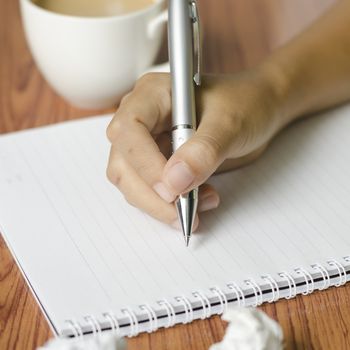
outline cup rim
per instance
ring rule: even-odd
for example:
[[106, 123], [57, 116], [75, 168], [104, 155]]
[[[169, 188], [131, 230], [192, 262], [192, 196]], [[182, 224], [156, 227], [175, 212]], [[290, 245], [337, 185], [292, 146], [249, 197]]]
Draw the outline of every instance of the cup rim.
[[150, 12], [156, 8], [165, 4], [167, 0], [155, 0], [153, 4], [141, 9], [130, 13], [118, 15], [98, 16], [80, 16], [64, 14], [58, 13], [44, 8], [38, 5], [32, 0], [22, 0], [20, 1], [25, 2], [30, 6], [36, 11], [40, 12], [53, 17], [72, 20], [77, 21], [88, 21], [92, 22], [96, 21], [100, 22], [104, 21], [125, 20], [130, 19], [141, 16]]

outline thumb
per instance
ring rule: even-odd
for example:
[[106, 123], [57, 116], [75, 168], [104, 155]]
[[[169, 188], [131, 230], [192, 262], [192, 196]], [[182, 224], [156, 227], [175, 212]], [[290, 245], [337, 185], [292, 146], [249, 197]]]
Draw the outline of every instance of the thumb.
[[185, 143], [174, 153], [165, 166], [163, 174], [162, 181], [172, 194], [178, 195], [189, 191], [204, 183], [216, 170], [226, 157], [230, 142], [226, 131], [219, 128], [214, 129], [209, 126], [202, 125], [191, 139]]

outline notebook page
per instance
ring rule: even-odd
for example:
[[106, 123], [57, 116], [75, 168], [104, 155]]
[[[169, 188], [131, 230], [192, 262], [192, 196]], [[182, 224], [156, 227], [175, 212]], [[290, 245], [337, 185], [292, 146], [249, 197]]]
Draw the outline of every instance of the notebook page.
[[350, 127], [350, 106], [345, 106], [337, 110], [292, 126], [273, 143], [264, 156], [252, 165], [240, 170], [215, 177], [211, 181], [221, 194], [222, 203], [219, 209], [203, 216], [200, 231], [192, 239], [190, 248], [186, 249], [180, 233], [154, 220], [126, 203], [122, 195], [106, 180], [105, 173], [109, 148], [104, 132], [111, 117], [97, 117], [0, 137], [0, 221], [1, 229], [51, 320], [59, 330], [64, 328], [65, 320], [91, 314], [98, 315], [104, 312], [181, 295], [188, 295], [195, 290], [205, 290], [214, 285], [224, 286], [228, 281], [243, 281], [249, 278], [257, 279], [264, 274], [271, 274], [277, 279], [277, 272], [284, 270], [291, 271], [297, 267], [348, 255], [350, 250], [350, 223], [349, 210], [350, 186], [347, 180], [350, 175], [349, 139], [345, 133]]

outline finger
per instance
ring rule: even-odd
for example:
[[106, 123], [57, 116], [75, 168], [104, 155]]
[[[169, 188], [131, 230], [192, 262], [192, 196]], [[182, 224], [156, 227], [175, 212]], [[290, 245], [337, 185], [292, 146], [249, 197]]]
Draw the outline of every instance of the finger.
[[111, 149], [111, 160], [120, 158], [124, 158], [144, 182], [166, 201], [170, 203], [174, 201], [177, 196], [168, 191], [161, 181], [162, 174], [167, 160], [161, 152], [154, 139], [144, 125], [132, 120], [124, 123], [124, 124], [128, 131], [115, 140]]
[[157, 134], [170, 129], [171, 125], [170, 115], [171, 113], [171, 101], [170, 78], [168, 74], [152, 73], [145, 75], [138, 80], [133, 91], [124, 97], [112, 121], [107, 129], [107, 136], [112, 144], [119, 135], [120, 128], [124, 131], [122, 125], [125, 120], [136, 120], [147, 128], [150, 133]]
[[159, 149], [151, 133], [158, 133], [162, 132], [170, 127], [170, 112], [171, 108], [170, 87], [169, 77], [165, 74], [149, 74], [140, 79], [135, 88], [134, 92], [129, 95], [123, 102], [109, 126], [107, 132], [108, 137], [113, 145], [111, 155], [112, 162], [114, 157], [121, 157], [127, 159], [128, 163], [133, 167], [139, 176], [165, 200], [170, 203], [175, 200], [176, 196], [168, 191], [161, 181], [162, 172], [166, 163], [166, 159]]
[[172, 150], [171, 137], [169, 132], [165, 133], [163, 133], [156, 136], [155, 139], [159, 149], [166, 159], [168, 159], [170, 158], [172, 154]]
[[159, 197], [143, 180], [136, 172], [134, 168], [122, 157], [116, 157], [111, 154], [107, 171], [107, 177], [122, 193], [129, 204], [138, 208], [158, 220], [168, 224], [174, 224], [177, 219], [177, 213], [174, 205], [166, 202]]
[[220, 202], [220, 198], [218, 193], [217, 192], [212, 186], [208, 184], [203, 184], [199, 189], [199, 196], [198, 211], [199, 213], [209, 211], [215, 209], [219, 206]]
[[187, 192], [197, 187], [205, 182], [216, 170], [228, 155], [233, 137], [238, 131], [241, 126], [228, 123], [229, 117], [221, 116], [219, 124], [216, 115], [204, 116], [198, 129], [192, 138], [178, 149], [172, 156], [167, 163], [164, 170], [162, 180], [166, 188], [172, 193], [176, 195]]

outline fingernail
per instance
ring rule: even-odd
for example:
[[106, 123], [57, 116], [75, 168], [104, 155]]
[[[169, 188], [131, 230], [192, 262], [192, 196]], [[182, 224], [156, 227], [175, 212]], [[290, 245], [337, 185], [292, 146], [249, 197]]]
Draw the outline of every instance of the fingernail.
[[153, 186], [154, 191], [164, 200], [169, 203], [172, 203], [175, 199], [176, 198], [175, 195], [171, 194], [163, 183], [159, 182]]
[[193, 182], [195, 178], [195, 177], [188, 165], [184, 162], [178, 162], [169, 169], [166, 174], [166, 178], [168, 183], [177, 193], [181, 193], [187, 189]]
[[198, 206], [198, 210], [199, 212], [203, 212], [207, 211], [212, 210], [218, 207], [220, 201], [218, 197], [219, 196], [211, 195], [207, 197], [206, 197], [201, 201], [199, 202]]

